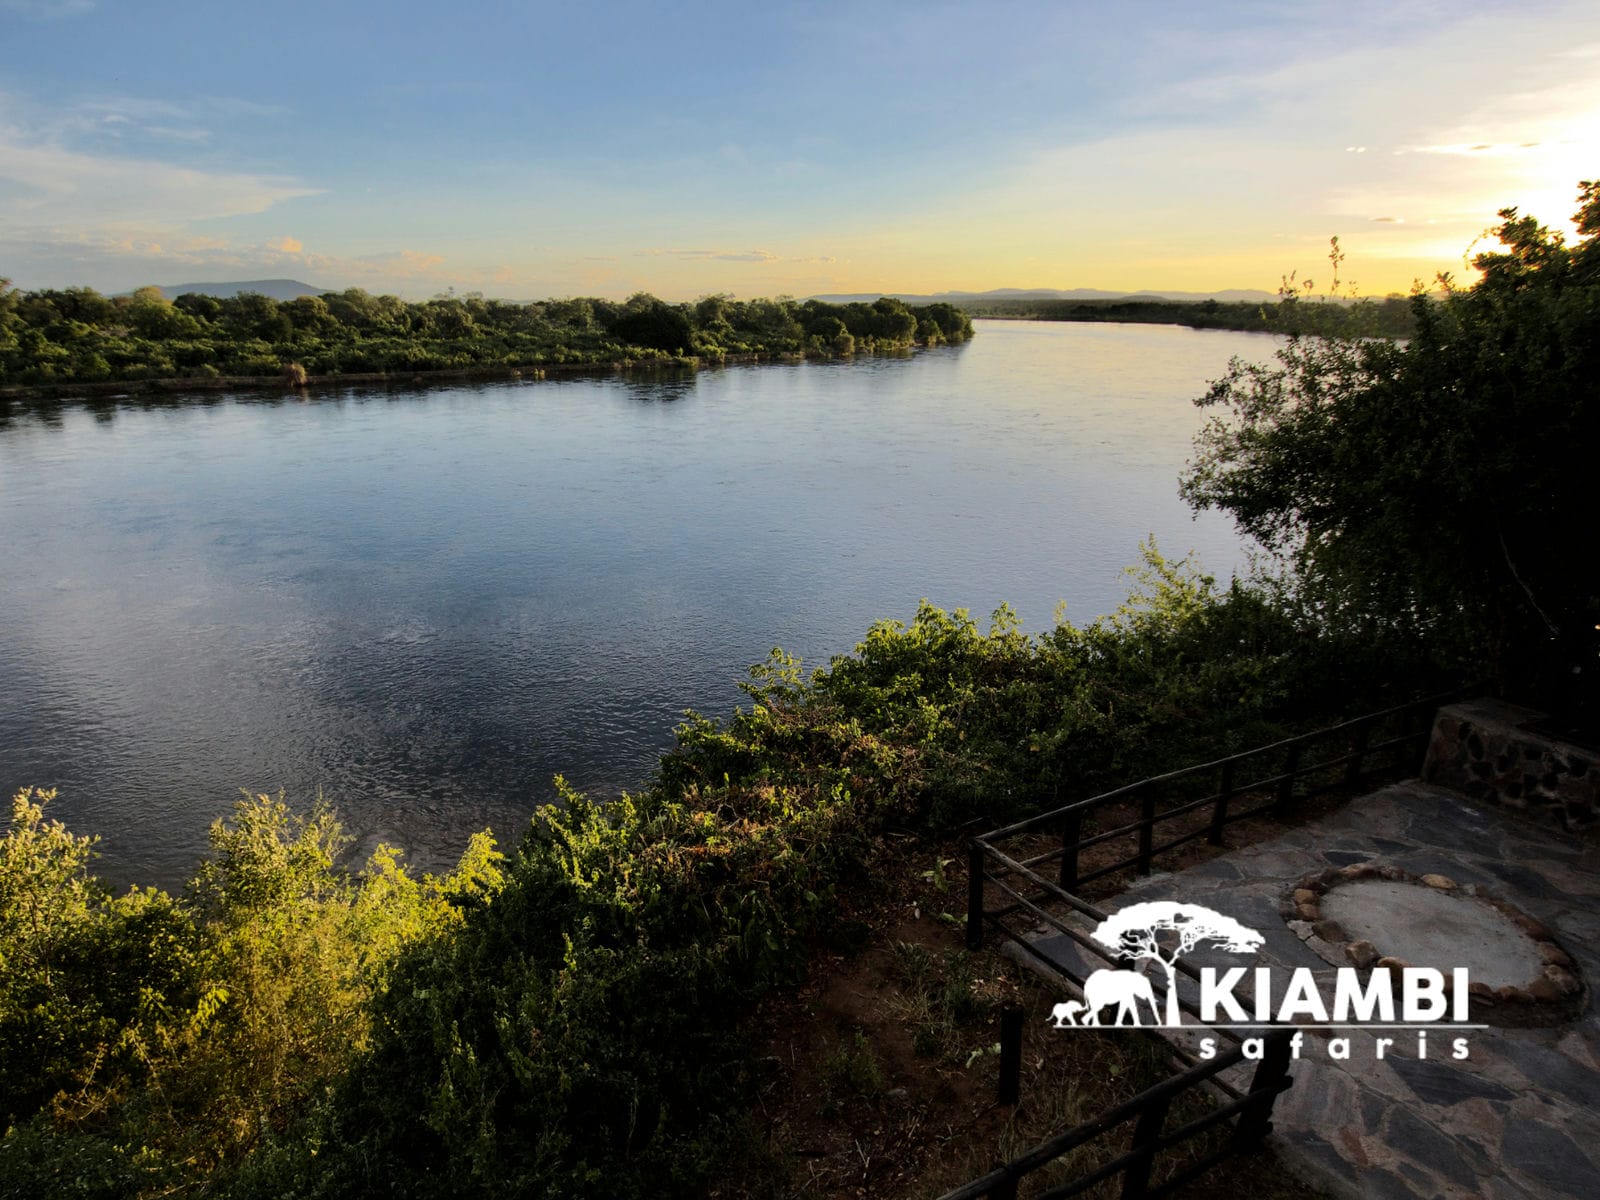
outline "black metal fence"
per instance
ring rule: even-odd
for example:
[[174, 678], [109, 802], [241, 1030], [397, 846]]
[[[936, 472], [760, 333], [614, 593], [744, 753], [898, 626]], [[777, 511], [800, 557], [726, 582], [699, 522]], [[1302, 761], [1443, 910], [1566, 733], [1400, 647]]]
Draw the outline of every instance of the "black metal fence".
[[[1270, 1117], [1275, 1098], [1290, 1086], [1291, 1029], [1274, 1028], [1261, 1039], [1262, 1053], [1248, 1089], [1204, 1114], [1169, 1130], [1166, 1126], [1172, 1108], [1185, 1094], [1220, 1083], [1219, 1076], [1248, 1058], [1242, 1044], [1161, 1083], [1092, 1120], [1052, 1137], [983, 1176], [945, 1194], [939, 1200], [1016, 1200], [1020, 1181], [1074, 1151], [1095, 1142], [1121, 1138], [1124, 1126], [1133, 1125], [1127, 1149], [1105, 1164], [1035, 1193], [1035, 1200], [1060, 1200], [1081, 1194], [1097, 1184], [1120, 1176], [1123, 1200], [1170, 1195], [1228, 1156], [1257, 1147], [1271, 1129]], [[1156, 1184], [1151, 1183], [1161, 1156], [1224, 1125], [1230, 1129], [1223, 1141]]]
[[[1416, 773], [1425, 750], [1435, 709], [1444, 697], [1430, 697], [1218, 760], [1153, 777], [1036, 816], [977, 837], [970, 846], [967, 936], [971, 948], [981, 945], [985, 921], [1052, 899], [1099, 919], [1101, 915], [1071, 894], [1089, 883], [1127, 870], [1148, 874], [1159, 856], [1202, 838], [1220, 847], [1227, 825], [1260, 816], [1284, 816], [1296, 803], [1336, 788], [1352, 788], [1379, 773]], [[1055, 847], [1034, 854], [1008, 855], [1000, 846], [1054, 834]], [[985, 910], [985, 883], [997, 884], [1010, 901], [996, 910]], [[1112, 856], [1086, 870], [1083, 853], [1102, 844], [1116, 848]]]

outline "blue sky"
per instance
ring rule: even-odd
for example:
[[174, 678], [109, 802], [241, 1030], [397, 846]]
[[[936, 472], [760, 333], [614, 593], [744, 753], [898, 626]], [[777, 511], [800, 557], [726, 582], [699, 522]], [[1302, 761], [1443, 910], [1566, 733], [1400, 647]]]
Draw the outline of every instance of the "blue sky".
[[1272, 288], [1288, 270], [1321, 279], [1328, 237], [1338, 235], [1349, 255], [1346, 273], [1365, 292], [1384, 292], [1454, 269], [1503, 204], [1519, 204], [1555, 225], [1570, 215], [1577, 182], [1600, 169], [1600, 6], [1592, 3], [1128, 3], [588, 4], [136, 3], [108, 0], [0, 0], [0, 274], [25, 287], [86, 283], [112, 291], [152, 283], [279, 276], [423, 296], [451, 287], [519, 298], [576, 294], [692, 296], [997, 287]]

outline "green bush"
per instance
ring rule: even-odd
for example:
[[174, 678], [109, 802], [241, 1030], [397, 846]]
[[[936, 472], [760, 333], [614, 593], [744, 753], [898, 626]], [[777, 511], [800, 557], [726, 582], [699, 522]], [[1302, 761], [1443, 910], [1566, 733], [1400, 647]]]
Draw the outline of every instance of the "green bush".
[[26, 1194], [47, 1195], [80, 1178], [91, 1195], [105, 1180], [140, 1181], [123, 1194], [162, 1192], [176, 1176], [193, 1185], [242, 1159], [266, 1132], [282, 1129], [319, 1098], [369, 1040], [372, 997], [381, 990], [400, 951], [460, 923], [463, 905], [478, 902], [499, 884], [498, 857], [486, 835], [474, 838], [455, 875], [410, 879], [389, 847], [380, 847], [358, 878], [334, 867], [342, 842], [337, 823], [325, 809], [299, 818], [279, 799], [249, 796], [211, 830], [213, 854], [181, 899], [151, 889], [114, 897], [89, 871], [94, 839], [75, 836], [42, 814], [53, 793], [25, 789], [14, 798], [11, 824], [0, 844], [0, 969], [0, 1101], [8, 1136], [0, 1143], [0, 1177]]

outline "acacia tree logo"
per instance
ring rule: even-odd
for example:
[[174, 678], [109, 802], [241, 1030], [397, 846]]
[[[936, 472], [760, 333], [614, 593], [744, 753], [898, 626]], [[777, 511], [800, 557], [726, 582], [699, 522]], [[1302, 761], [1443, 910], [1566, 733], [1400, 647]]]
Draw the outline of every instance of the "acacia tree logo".
[[1176, 985], [1176, 963], [1180, 956], [1207, 942], [1232, 953], [1253, 953], [1265, 942], [1263, 935], [1220, 913], [1202, 906], [1166, 901], [1132, 904], [1102, 921], [1090, 936], [1125, 960], [1159, 963], [1166, 975], [1165, 1016], [1159, 1014], [1148, 977], [1138, 970], [1106, 968], [1093, 972], [1084, 984], [1085, 1003], [1070, 1002], [1056, 1006], [1052, 1014], [1058, 1028], [1071, 1024], [1100, 1025], [1103, 1011], [1114, 1003], [1117, 1008], [1111, 1024], [1122, 1024], [1127, 1017], [1135, 1026], [1143, 1023], [1138, 1001], [1146, 1002], [1156, 1025], [1175, 1026], [1182, 1024]]

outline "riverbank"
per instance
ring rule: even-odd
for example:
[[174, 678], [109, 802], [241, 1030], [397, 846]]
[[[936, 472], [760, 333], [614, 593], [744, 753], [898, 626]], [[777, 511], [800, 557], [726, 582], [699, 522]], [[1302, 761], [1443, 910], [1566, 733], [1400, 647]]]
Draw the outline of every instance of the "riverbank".
[[1178, 325], [1195, 329], [1294, 335], [1406, 338], [1415, 333], [1416, 315], [1412, 299], [1393, 296], [1380, 300], [1308, 300], [1291, 296], [1271, 303], [1246, 302], [1135, 300], [1092, 300], [1084, 301], [1003, 299], [974, 302], [964, 308], [970, 317], [989, 320]]
[[339, 372], [309, 376], [299, 383], [284, 373], [241, 376], [199, 376], [0, 386], [0, 401], [19, 401], [137, 397], [142, 396], [265, 390], [313, 391], [333, 387], [394, 384], [424, 386], [436, 383], [538, 380], [556, 376], [584, 377], [636, 371], [687, 370], [743, 364], [790, 362], [834, 358], [834, 354], [798, 351], [773, 353], [751, 353], [711, 357], [678, 356], [563, 363], [531, 362], [520, 364], [436, 369], [408, 372]]

